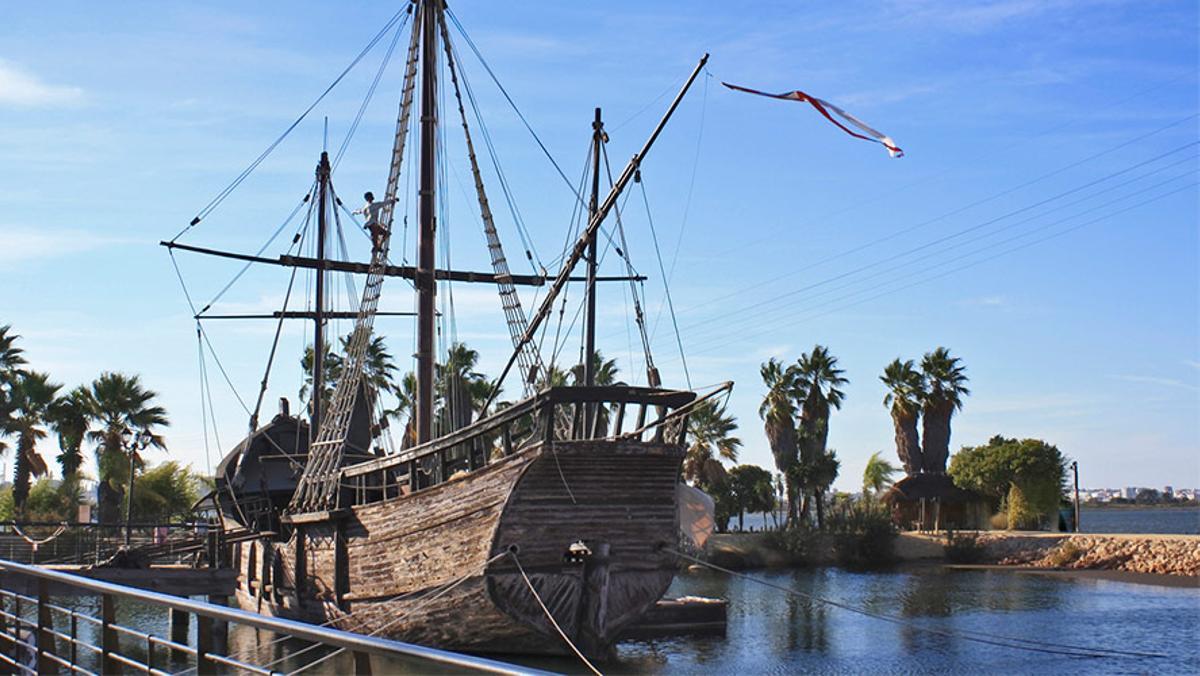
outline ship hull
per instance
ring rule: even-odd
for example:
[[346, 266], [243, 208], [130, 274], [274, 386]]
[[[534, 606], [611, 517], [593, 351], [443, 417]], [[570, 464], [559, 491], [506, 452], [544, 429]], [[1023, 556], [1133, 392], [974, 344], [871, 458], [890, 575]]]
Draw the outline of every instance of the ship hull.
[[[674, 545], [678, 530], [676, 488], [683, 451], [680, 445], [635, 441], [592, 440], [543, 443], [416, 493], [353, 507], [322, 519], [295, 524], [288, 541], [265, 540], [238, 545], [239, 604], [249, 609], [317, 622], [331, 622], [340, 628], [454, 650], [493, 653], [565, 653], [569, 648], [538, 602], [539, 598], [564, 634], [589, 655], [605, 656], [621, 630], [637, 619], [664, 594], [674, 575], [674, 561], [661, 548]], [[569, 547], [579, 541], [588, 549], [567, 557]]]

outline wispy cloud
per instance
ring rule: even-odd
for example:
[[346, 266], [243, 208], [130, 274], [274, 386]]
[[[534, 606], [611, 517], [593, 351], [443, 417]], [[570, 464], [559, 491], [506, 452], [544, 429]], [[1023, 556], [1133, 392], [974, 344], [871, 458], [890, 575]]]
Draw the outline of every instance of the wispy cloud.
[[999, 295], [986, 296], [966, 299], [958, 302], [960, 306], [978, 307], [991, 307], [993, 308], [1009, 306], [1009, 302], [1006, 297]]
[[1139, 383], [1186, 389], [1195, 392], [1200, 392], [1200, 386], [1194, 383], [1190, 383], [1175, 379], [1149, 376], [1123, 375], [1114, 376], [1114, 378], [1128, 382]]
[[0, 105], [28, 107], [45, 107], [75, 104], [83, 99], [83, 90], [78, 87], [51, 84], [43, 81], [35, 75], [8, 62], [0, 60]]
[[106, 246], [131, 243], [135, 240], [96, 234], [88, 231], [56, 229], [52, 231], [34, 229], [21, 226], [0, 225], [0, 241], [4, 241], [4, 246], [0, 248], [0, 263], [11, 264], [67, 255], [88, 251]]

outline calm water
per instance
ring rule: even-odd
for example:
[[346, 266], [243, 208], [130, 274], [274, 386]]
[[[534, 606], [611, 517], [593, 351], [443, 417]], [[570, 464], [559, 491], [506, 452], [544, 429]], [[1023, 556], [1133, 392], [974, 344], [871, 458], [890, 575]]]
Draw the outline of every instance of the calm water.
[[1149, 533], [1172, 534], [1200, 534], [1200, 507], [1184, 508], [1160, 508], [1140, 509], [1118, 508], [1091, 508], [1081, 507], [1081, 531], [1091, 533]]
[[[749, 581], [708, 573], [679, 575], [669, 595], [698, 595], [729, 599], [728, 636], [628, 642], [619, 645], [617, 661], [599, 665], [605, 673], [704, 674], [863, 673], [881, 671], [888, 673], [1200, 673], [1200, 591], [1094, 580], [1079, 580], [1007, 571], [951, 571], [935, 566], [882, 572], [855, 573], [832, 568], [752, 572], [754, 576], [877, 613], [904, 618], [904, 624], [896, 624], [801, 600]], [[1083, 658], [1027, 652], [922, 632], [918, 626], [950, 630], [967, 630], [1044, 641], [1166, 653], [1168, 658]], [[243, 655], [257, 653], [260, 665], [275, 657], [285, 660], [274, 669], [291, 671], [318, 654], [292, 655], [304, 645], [298, 642], [273, 643], [270, 635], [239, 626], [230, 636], [231, 652]], [[165, 636], [165, 612], [123, 603], [118, 608], [118, 621]], [[576, 662], [566, 659], [526, 658], [520, 663], [549, 670], [583, 673]], [[316, 674], [348, 673], [351, 664], [341, 657], [304, 672]], [[427, 665], [392, 663], [381, 673], [431, 673]], [[95, 611], [86, 599], [76, 599], [84, 609]]]
[[[1083, 532], [1094, 533], [1143, 533], [1166, 534], [1200, 534], [1200, 507], [1160, 508], [1095, 508], [1081, 507], [1081, 523]], [[758, 530], [775, 528], [775, 520], [771, 514], [746, 514], [744, 528]], [[730, 528], [737, 528], [737, 517], [730, 521]]]
[[1049, 673], [1069, 671], [1197, 673], [1200, 669], [1200, 591], [1101, 581], [1081, 581], [1007, 571], [950, 571], [932, 567], [905, 571], [854, 573], [832, 568], [753, 573], [759, 577], [819, 596], [905, 619], [913, 625], [978, 631], [1029, 639], [1167, 653], [1170, 659], [1087, 659], [1025, 652], [927, 633], [915, 629], [800, 600], [751, 582], [708, 573], [679, 576], [671, 591], [672, 595], [692, 594], [730, 599], [729, 625], [727, 637], [632, 642], [620, 646], [620, 662], [607, 666], [610, 672], [755, 674], [807, 672], [844, 673], [886, 672], [989, 673]]

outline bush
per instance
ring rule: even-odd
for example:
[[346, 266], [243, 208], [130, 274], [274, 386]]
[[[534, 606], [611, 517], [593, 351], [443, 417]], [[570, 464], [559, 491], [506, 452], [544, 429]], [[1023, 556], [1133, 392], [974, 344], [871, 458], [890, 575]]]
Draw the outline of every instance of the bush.
[[776, 531], [769, 531], [764, 534], [764, 544], [769, 548], [784, 552], [794, 561], [808, 564], [812, 562], [814, 552], [816, 551], [817, 541], [820, 536], [817, 532], [809, 529], [793, 527]]
[[958, 564], [973, 564], [982, 561], [985, 557], [985, 547], [979, 543], [977, 534], [973, 533], [963, 534], [957, 534], [952, 531], [948, 531], [944, 548], [944, 556], [948, 562]]
[[1068, 539], [1063, 542], [1060, 546], [1051, 552], [1047, 558], [1047, 561], [1052, 567], [1059, 568], [1065, 567], [1076, 559], [1083, 553], [1083, 549], [1074, 542]]
[[832, 509], [826, 521], [829, 530], [834, 536], [834, 552], [840, 565], [853, 568], [868, 568], [886, 565], [894, 561], [894, 543], [897, 532], [887, 505], [873, 500], [861, 499], [842, 502]]
[[991, 516], [989, 521], [991, 529], [996, 530], [1006, 530], [1008, 527], [1008, 517], [1007, 512], [1001, 512]]

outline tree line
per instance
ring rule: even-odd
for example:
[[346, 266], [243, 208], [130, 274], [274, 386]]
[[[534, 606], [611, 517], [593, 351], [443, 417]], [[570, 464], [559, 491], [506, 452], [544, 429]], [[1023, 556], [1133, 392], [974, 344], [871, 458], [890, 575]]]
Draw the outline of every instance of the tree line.
[[[132, 454], [134, 471], [141, 474], [133, 511], [142, 518], [168, 518], [187, 514], [199, 493], [199, 476], [177, 463], [165, 463], [148, 471], [144, 448], [167, 449], [160, 430], [170, 424], [165, 409], [157, 403], [158, 394], [144, 385], [138, 375], [104, 371], [94, 381], [66, 390], [46, 372], [31, 369], [10, 325], [0, 326], [0, 455], [13, 451], [14, 468], [11, 492], [0, 496], [0, 518], [8, 510], [10, 518], [53, 515], [58, 520], [75, 520], [77, 506], [86, 500], [81, 487], [85, 446], [92, 446], [97, 468], [97, 504], [100, 523], [117, 523], [122, 520]], [[34, 478], [47, 477], [50, 472], [45, 441], [53, 433], [57, 438], [58, 453], [53, 458], [61, 470], [61, 482], [56, 488], [45, 482], [34, 483]], [[141, 433], [144, 445], [129, 442]]]

